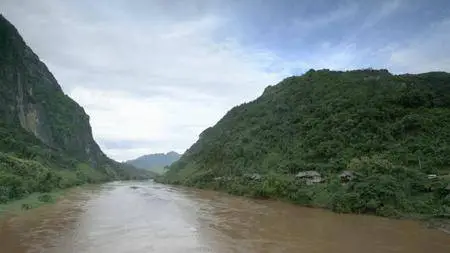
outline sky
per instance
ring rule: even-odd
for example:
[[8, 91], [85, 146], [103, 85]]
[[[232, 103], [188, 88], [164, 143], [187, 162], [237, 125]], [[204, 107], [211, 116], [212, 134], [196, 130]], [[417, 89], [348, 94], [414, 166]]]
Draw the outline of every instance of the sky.
[[50, 69], [66, 93], [86, 109], [89, 115], [94, 137], [104, 152], [113, 159], [123, 161], [150, 153], [174, 151], [183, 152], [193, 144], [204, 129], [213, 125], [232, 107], [257, 98], [267, 85], [274, 85], [286, 77], [301, 74], [311, 68], [341, 70], [360, 68], [386, 68], [393, 73], [416, 73], [432, 71], [450, 71], [450, 1], [446, 0], [204, 0], [96, 0], [0, 0], [0, 12], [15, 25], [27, 43]]

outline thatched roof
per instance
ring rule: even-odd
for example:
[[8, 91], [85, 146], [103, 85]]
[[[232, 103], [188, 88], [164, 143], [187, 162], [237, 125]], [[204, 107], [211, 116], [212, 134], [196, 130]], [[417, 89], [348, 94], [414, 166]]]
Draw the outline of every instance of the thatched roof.
[[450, 202], [450, 194], [448, 194], [444, 199], [445, 201]]
[[244, 177], [249, 178], [253, 180], [259, 180], [263, 177], [261, 175], [257, 173], [252, 173], [254, 174], [245, 174]]
[[338, 175], [341, 177], [351, 177], [355, 176], [355, 173], [351, 171], [344, 171]]
[[307, 177], [321, 177], [320, 173], [316, 171], [302, 171], [304, 172], [300, 172], [295, 176], [300, 178]]

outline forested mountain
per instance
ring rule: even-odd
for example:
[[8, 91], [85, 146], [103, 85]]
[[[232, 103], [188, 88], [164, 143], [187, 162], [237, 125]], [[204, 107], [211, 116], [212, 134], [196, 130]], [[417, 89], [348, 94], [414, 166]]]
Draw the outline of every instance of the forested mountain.
[[393, 75], [386, 70], [365, 69], [350, 71], [311, 70], [301, 76], [288, 77], [277, 85], [267, 87], [262, 95], [257, 100], [234, 107], [214, 126], [201, 133], [199, 140], [186, 151], [179, 161], [175, 162], [161, 180], [165, 182], [224, 190], [236, 194], [285, 199], [305, 205], [326, 207], [341, 212], [373, 213], [388, 216], [398, 216], [414, 214], [427, 215], [450, 215], [450, 191], [449, 181], [450, 161], [450, 74], [442, 72], [418, 74]]
[[14, 26], [0, 15], [0, 202], [22, 197], [32, 192], [41, 191], [48, 191], [54, 188], [66, 187], [87, 182], [93, 182], [137, 177], [144, 174], [131, 166], [127, 168], [121, 164], [110, 159], [102, 152], [93, 138], [89, 118], [84, 109], [64, 93], [56, 80], [46, 66], [26, 44]]
[[148, 155], [141, 156], [135, 159], [126, 161], [126, 163], [130, 164], [138, 168], [150, 170], [158, 173], [162, 173], [165, 166], [171, 165], [171, 164], [179, 159], [181, 155], [176, 152], [171, 151], [165, 154], [163, 153], [148, 154]]

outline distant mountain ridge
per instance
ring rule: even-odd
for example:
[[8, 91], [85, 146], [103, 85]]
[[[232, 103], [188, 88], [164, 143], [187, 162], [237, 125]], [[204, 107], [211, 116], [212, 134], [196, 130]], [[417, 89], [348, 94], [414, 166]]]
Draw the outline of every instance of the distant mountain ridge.
[[178, 160], [181, 156], [182, 155], [178, 153], [173, 151], [171, 151], [167, 153], [159, 153], [144, 155], [139, 157], [135, 159], [126, 161], [125, 163], [130, 164], [138, 168], [152, 170], [157, 169], [159, 170], [154, 172], [161, 172], [163, 167], [171, 165], [174, 162]]

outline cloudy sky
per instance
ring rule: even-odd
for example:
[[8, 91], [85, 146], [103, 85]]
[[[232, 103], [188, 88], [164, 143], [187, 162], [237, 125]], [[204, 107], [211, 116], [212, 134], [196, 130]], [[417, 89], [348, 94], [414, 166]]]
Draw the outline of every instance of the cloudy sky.
[[182, 152], [195, 142], [202, 130], [214, 124], [233, 106], [257, 98], [267, 85], [273, 85], [288, 75], [299, 74], [311, 68], [348, 69], [365, 67], [386, 68], [395, 73], [441, 70], [450, 71], [450, 1], [445, 0], [254, 0], [74, 0], [0, 0], [0, 12], [14, 24], [30, 46], [49, 67], [66, 93], [82, 105], [90, 116], [95, 138], [105, 152], [114, 159], [125, 160], [148, 153], [174, 151]]

